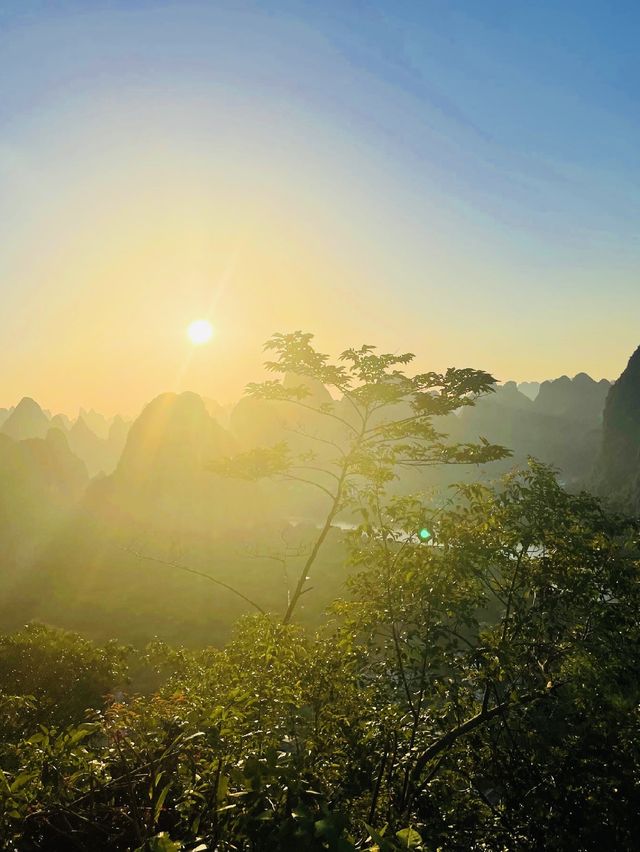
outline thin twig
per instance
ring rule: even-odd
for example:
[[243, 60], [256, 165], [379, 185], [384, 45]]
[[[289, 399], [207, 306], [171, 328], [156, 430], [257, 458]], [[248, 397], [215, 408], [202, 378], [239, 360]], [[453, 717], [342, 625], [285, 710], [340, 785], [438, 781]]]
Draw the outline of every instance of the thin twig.
[[206, 573], [185, 565], [161, 558], [138, 552], [130, 548], [120, 548], [124, 551], [142, 560], [153, 562], [184, 571], [208, 580], [213, 583], [231, 592], [252, 606], [262, 614], [265, 614], [265, 610], [259, 605], [238, 590], [226, 583]]

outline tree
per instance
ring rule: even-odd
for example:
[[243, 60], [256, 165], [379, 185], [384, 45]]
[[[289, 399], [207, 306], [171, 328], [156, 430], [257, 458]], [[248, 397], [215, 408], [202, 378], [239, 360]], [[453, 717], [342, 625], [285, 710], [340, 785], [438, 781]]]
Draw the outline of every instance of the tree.
[[622, 849], [632, 849], [637, 826], [640, 754], [635, 743], [640, 719], [639, 628], [637, 614], [640, 608], [638, 524], [607, 512], [591, 495], [570, 495], [559, 486], [552, 470], [531, 460], [528, 470], [508, 475], [497, 490], [476, 484], [461, 487], [453, 503], [432, 520], [433, 544], [421, 545], [415, 531], [424, 518], [424, 506], [410, 498], [400, 499], [373, 514], [352, 537], [352, 559], [360, 571], [351, 580], [352, 599], [337, 607], [353, 640], [368, 646], [368, 662], [360, 676], [378, 687], [373, 717], [379, 719], [376, 752], [379, 757], [368, 818], [403, 825], [410, 819], [435, 844], [449, 848], [596, 849], [605, 844]]
[[[282, 621], [289, 624], [308, 585], [312, 568], [339, 513], [358, 509], [374, 495], [378, 503], [384, 500], [390, 483], [404, 470], [444, 464], [477, 464], [505, 457], [508, 451], [483, 439], [477, 444], [453, 444], [434, 427], [433, 418], [445, 416], [465, 406], [473, 405], [479, 396], [492, 392], [495, 381], [486, 371], [450, 368], [444, 373], [429, 372], [407, 375], [403, 368], [413, 360], [413, 354], [377, 354], [373, 345], [343, 351], [335, 362], [314, 347], [312, 334], [299, 332], [274, 335], [264, 347], [277, 357], [265, 363], [267, 370], [285, 377], [296, 376], [298, 384], [276, 379], [248, 385], [247, 392], [251, 398], [296, 406], [313, 416], [304, 426], [292, 429], [307, 445], [295, 452], [287, 442], [251, 450], [215, 465], [216, 472], [247, 479], [271, 478], [283, 481], [304, 483], [320, 492], [326, 500], [326, 511], [319, 532], [300, 570]], [[311, 387], [315, 382], [331, 390], [339, 401], [313, 403]]]

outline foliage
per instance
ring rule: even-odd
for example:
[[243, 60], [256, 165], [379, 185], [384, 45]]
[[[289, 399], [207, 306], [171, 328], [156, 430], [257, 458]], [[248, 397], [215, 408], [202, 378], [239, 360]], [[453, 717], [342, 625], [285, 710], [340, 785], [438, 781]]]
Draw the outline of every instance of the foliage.
[[[363, 523], [351, 536], [351, 598], [334, 606], [334, 620], [317, 637], [261, 614], [243, 619], [226, 649], [191, 652], [154, 648], [149, 654], [169, 673], [162, 687], [149, 696], [122, 695], [83, 715], [82, 681], [68, 681], [73, 721], [38, 725], [36, 719], [0, 745], [0, 827], [4, 849], [273, 850], [506, 850], [634, 848], [638, 830], [640, 762], [637, 744], [640, 722], [638, 531], [636, 523], [605, 512], [595, 498], [565, 494], [549, 470], [533, 462], [527, 471], [511, 475], [496, 489], [467, 485], [437, 514], [411, 497], [382, 504], [374, 490], [363, 508]], [[25, 694], [3, 699], [3, 719], [28, 720], [36, 681], [24, 682]], [[60, 637], [41, 629], [39, 657], [56, 659]], [[427, 544], [419, 540], [418, 531], [426, 523], [433, 535]], [[80, 639], [64, 640], [88, 653]]]
[[366, 523], [355, 537], [354, 557], [363, 569], [353, 581], [354, 601], [340, 606], [353, 633], [368, 641], [375, 680], [382, 688], [381, 711], [396, 702], [382, 761], [385, 769], [377, 799], [385, 815], [408, 814], [429, 825], [429, 836], [458, 848], [470, 848], [482, 838], [488, 848], [592, 848], [615, 837], [618, 848], [630, 848], [634, 821], [620, 812], [638, 799], [631, 779], [638, 779], [639, 753], [634, 743], [640, 716], [637, 659], [640, 648], [637, 528], [635, 523], [605, 513], [599, 503], [588, 495], [572, 496], [561, 489], [551, 471], [531, 461], [529, 471], [507, 477], [498, 491], [475, 485], [462, 488], [457, 501], [432, 524], [435, 544], [415, 545], [425, 511], [412, 500], [400, 500], [384, 511], [372, 506], [376, 524]]
[[22, 630], [8, 636], [0, 637], [0, 695], [32, 695], [37, 721], [46, 724], [66, 724], [81, 716], [86, 708], [98, 708], [102, 706], [105, 695], [121, 685], [124, 675], [127, 650], [113, 641], [102, 647], [97, 647], [76, 634], [38, 624], [29, 624]]
[[[313, 334], [299, 332], [274, 335], [264, 346], [277, 357], [266, 362], [266, 369], [285, 378], [250, 384], [246, 390], [253, 399], [284, 403], [301, 409], [312, 416], [291, 431], [306, 440], [296, 453], [283, 441], [271, 447], [259, 447], [212, 465], [216, 472], [245, 479], [271, 478], [306, 484], [318, 490], [328, 501], [325, 516], [316, 540], [302, 566], [283, 618], [288, 624], [307, 589], [312, 567], [335, 519], [342, 511], [358, 509], [372, 489], [380, 499], [401, 469], [419, 469], [442, 464], [477, 464], [506, 457], [508, 451], [483, 439], [477, 444], [452, 443], [434, 427], [433, 417], [444, 416], [475, 403], [480, 396], [492, 392], [495, 381], [488, 373], [479, 370], [450, 368], [444, 373], [431, 372], [407, 375], [403, 368], [413, 360], [413, 354], [378, 354], [371, 344], [345, 350], [333, 362], [313, 346]], [[340, 396], [339, 402], [317, 399], [312, 390], [319, 386]], [[292, 377], [300, 383], [293, 385], [287, 380]]]

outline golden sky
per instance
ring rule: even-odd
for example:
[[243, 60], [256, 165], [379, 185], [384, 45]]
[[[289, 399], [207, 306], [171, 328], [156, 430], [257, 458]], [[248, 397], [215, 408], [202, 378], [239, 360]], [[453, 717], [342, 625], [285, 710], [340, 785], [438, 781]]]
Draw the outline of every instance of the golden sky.
[[[0, 93], [7, 96], [0, 114], [0, 169], [1, 407], [30, 394], [48, 408], [74, 413], [81, 406], [134, 415], [150, 398], [165, 390], [191, 389], [224, 402], [237, 398], [244, 384], [260, 375], [261, 345], [274, 331], [315, 331], [320, 346], [332, 351], [366, 342], [390, 351], [415, 351], [419, 370], [469, 365], [491, 371], [500, 379], [537, 380], [580, 372], [615, 378], [638, 342], [638, 249], [629, 238], [636, 215], [630, 208], [633, 183], [564, 157], [564, 152], [543, 153], [504, 135], [492, 136], [425, 87], [451, 78], [445, 51], [439, 70], [419, 68], [408, 34], [400, 56], [424, 87], [402, 77], [388, 56], [362, 54], [322, 22], [228, 10], [217, 14], [205, 5], [142, 4], [137, 13], [98, 3], [80, 13], [12, 21], [0, 35]], [[212, 343], [194, 350], [185, 336], [189, 322], [209, 317], [217, 332]]]

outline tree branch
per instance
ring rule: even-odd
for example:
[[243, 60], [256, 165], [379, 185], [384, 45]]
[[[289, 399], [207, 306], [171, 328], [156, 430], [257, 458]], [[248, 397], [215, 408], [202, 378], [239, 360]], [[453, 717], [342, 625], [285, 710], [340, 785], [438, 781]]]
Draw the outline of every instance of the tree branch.
[[429, 762], [452, 744], [465, 735], [514, 707], [524, 706], [547, 696], [551, 693], [553, 688], [541, 693], [529, 693], [514, 701], [510, 700], [504, 701], [490, 709], [483, 709], [474, 716], [452, 729], [442, 736], [434, 743], [421, 753], [417, 759], [411, 775], [413, 789], [417, 786], [422, 772]]
[[307, 485], [314, 486], [319, 489], [327, 495], [330, 499], [335, 500], [335, 494], [325, 487], [319, 483], [300, 477], [296, 476], [292, 474], [282, 474], [281, 476], [283, 480], [287, 480], [300, 482]]
[[241, 592], [228, 584], [206, 573], [182, 564], [141, 553], [129, 548], [121, 548], [126, 552], [142, 560], [149, 561], [178, 569], [206, 579], [215, 584], [231, 592], [252, 606], [262, 614], [265, 614], [265, 610], [256, 603]]

